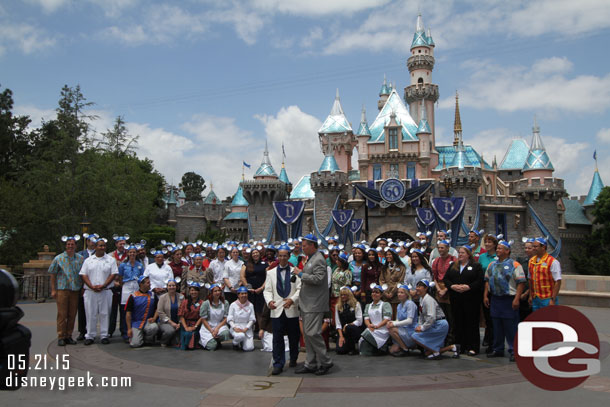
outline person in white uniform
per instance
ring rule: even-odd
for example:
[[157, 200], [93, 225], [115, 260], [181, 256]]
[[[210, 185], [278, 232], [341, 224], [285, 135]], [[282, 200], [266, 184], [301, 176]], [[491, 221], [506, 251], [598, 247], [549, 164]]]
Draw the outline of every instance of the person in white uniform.
[[147, 266], [143, 274], [145, 276], [150, 278], [151, 289], [157, 298], [166, 292], [167, 281], [174, 279], [174, 275], [170, 266], [165, 263], [164, 254], [168, 251], [164, 250], [156, 250], [152, 249], [151, 253], [154, 257], [155, 261]]
[[217, 257], [210, 262], [209, 268], [212, 269], [214, 277], [214, 283], [219, 284], [224, 289], [224, 272], [225, 264], [227, 263], [226, 256], [227, 250], [223, 247], [219, 247], [217, 253]]
[[241, 276], [242, 272], [245, 272], [246, 267], [243, 261], [239, 259], [239, 250], [235, 247], [233, 247], [230, 253], [231, 259], [225, 263], [224, 267], [223, 280], [225, 285], [224, 290], [224, 295], [227, 301], [231, 304], [237, 299], [237, 291], [241, 283]]
[[117, 264], [114, 258], [106, 253], [106, 239], [100, 238], [96, 240], [95, 255], [88, 257], [85, 261], [79, 273], [85, 286], [84, 300], [87, 325], [87, 332], [85, 338], [85, 345], [92, 345], [97, 334], [97, 325], [99, 318], [101, 343], [109, 344], [108, 334], [109, 318], [112, 299], [112, 294], [110, 289], [113, 285], [113, 281], [118, 274], [118, 269]]
[[227, 318], [227, 322], [230, 328], [230, 333], [233, 338], [233, 350], [254, 351], [253, 326], [256, 320], [253, 304], [248, 301], [248, 289], [241, 285], [237, 290], [237, 300], [230, 305]]
[[202, 326], [200, 329], [200, 344], [207, 350], [213, 351], [221, 347], [221, 342], [231, 339], [227, 325], [227, 319], [229, 308], [229, 304], [224, 298], [221, 287], [217, 284], [214, 284], [209, 287], [210, 292], [209, 299], [204, 302], [200, 310], [200, 315], [202, 318]]
[[392, 318], [392, 308], [390, 303], [381, 301], [382, 293], [388, 286], [382, 286], [372, 283], [371, 285], [373, 302], [367, 305], [364, 312], [364, 321], [366, 328], [363, 332], [359, 343], [361, 355], [370, 356], [380, 355], [386, 353], [390, 336], [388, 329], [387, 324]]

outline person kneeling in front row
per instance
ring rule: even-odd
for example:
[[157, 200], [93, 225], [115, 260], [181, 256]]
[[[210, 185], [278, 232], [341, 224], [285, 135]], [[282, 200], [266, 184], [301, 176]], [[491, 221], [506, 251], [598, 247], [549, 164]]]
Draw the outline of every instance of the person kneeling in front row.
[[425, 354], [428, 360], [435, 360], [441, 358], [441, 353], [448, 351], [453, 351], [453, 358], [459, 358], [459, 345], [450, 345], [442, 348], [449, 330], [449, 325], [441, 308], [434, 297], [428, 293], [429, 288], [435, 284], [425, 279], [418, 282], [416, 288], [417, 295], [420, 297], [419, 314], [419, 319], [418, 324], [412, 337], [413, 341], [425, 349]]
[[128, 298], [125, 308], [126, 312], [126, 321], [128, 329], [127, 335], [130, 340], [130, 347], [137, 348], [147, 344], [153, 344], [159, 328], [156, 322], [157, 318], [157, 301], [150, 289], [150, 279], [145, 276], [138, 277], [139, 289]]
[[230, 333], [233, 337], [233, 350], [254, 351], [253, 328], [256, 318], [253, 305], [248, 300], [248, 289], [241, 285], [237, 290], [237, 300], [230, 305], [227, 318], [227, 322], [230, 327]]

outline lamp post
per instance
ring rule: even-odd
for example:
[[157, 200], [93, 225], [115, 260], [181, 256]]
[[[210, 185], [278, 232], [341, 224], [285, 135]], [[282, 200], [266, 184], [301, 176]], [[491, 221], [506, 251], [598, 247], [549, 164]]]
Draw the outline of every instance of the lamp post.
[[[87, 216], [87, 212], [85, 211], [84, 217], [81, 223], [80, 222], [81, 230], [81, 235], [84, 237], [84, 233], [85, 234], [89, 232], [90, 221], [89, 223]], [[83, 250], [86, 250], [87, 246], [86, 247], [87, 238], [84, 238], [83, 241], [83, 246], [84, 244]]]

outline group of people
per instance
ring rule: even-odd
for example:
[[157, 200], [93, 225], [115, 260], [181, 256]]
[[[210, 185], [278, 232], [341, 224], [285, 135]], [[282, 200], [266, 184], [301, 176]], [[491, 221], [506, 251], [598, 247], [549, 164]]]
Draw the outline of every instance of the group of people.
[[99, 334], [102, 344], [107, 344], [116, 328], [118, 315], [121, 336], [134, 348], [159, 341], [164, 346], [214, 351], [230, 340], [234, 350], [253, 351], [256, 335], [262, 341], [263, 349], [273, 353], [273, 374], [280, 374], [286, 365], [286, 346], [289, 350], [289, 366], [296, 367], [299, 347], [306, 346], [306, 362], [296, 369], [297, 373], [327, 374], [333, 366], [329, 353], [329, 340], [336, 339], [336, 354], [405, 356], [417, 349], [428, 359], [439, 359], [444, 351], [459, 359], [460, 354], [477, 355], [480, 351], [480, 320], [484, 318], [486, 330], [483, 342], [488, 357], [503, 357], [507, 348], [510, 359], [514, 360], [512, 347], [518, 324], [533, 309], [555, 304], [561, 283], [560, 263], [546, 252], [547, 243], [544, 238], [526, 239], [525, 246], [526, 259], [511, 258], [511, 241], [475, 230], [469, 232], [469, 243], [456, 248], [451, 246], [447, 231], [440, 230], [433, 246], [430, 233], [418, 233], [415, 242], [396, 242], [385, 238], [354, 244], [348, 253], [334, 236], [323, 241], [311, 234], [274, 245], [265, 241], [245, 243], [230, 241], [221, 244], [200, 242], [179, 244], [163, 242], [161, 249], [151, 249], [149, 260], [144, 241], [128, 245], [129, 235], [113, 235], [115, 250], [107, 254], [107, 240], [95, 234], [85, 236], [87, 249], [76, 253], [79, 236], [63, 236], [66, 251], [55, 257], [50, 267], [52, 295], [57, 301], [58, 346], [77, 344], [72, 335], [78, 310], [80, 339], [90, 346]]

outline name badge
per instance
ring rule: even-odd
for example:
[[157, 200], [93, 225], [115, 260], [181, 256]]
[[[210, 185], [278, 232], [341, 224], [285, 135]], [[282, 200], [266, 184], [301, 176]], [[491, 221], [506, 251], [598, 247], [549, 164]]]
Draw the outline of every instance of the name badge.
[[467, 269], [470, 271], [471, 269], [472, 271], [472, 266], [469, 266]]
[[504, 269], [508, 270], [509, 268], [509, 266], [504, 266]]

